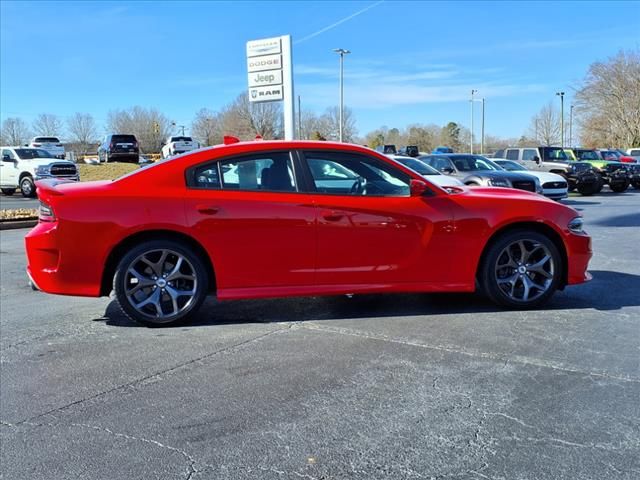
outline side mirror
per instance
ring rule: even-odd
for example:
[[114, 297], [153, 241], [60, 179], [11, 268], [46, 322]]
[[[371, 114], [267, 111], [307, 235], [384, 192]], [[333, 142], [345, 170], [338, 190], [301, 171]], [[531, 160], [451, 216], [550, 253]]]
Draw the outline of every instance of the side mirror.
[[414, 179], [410, 179], [410, 196], [414, 197], [421, 196], [428, 191], [428, 188], [426, 182], [420, 180]]
[[533, 161], [537, 162], [535, 163], [540, 163], [540, 157], [538, 156], [534, 156], [533, 159]]
[[454, 169], [450, 167], [442, 167], [439, 171], [445, 174], [450, 174], [454, 173]]

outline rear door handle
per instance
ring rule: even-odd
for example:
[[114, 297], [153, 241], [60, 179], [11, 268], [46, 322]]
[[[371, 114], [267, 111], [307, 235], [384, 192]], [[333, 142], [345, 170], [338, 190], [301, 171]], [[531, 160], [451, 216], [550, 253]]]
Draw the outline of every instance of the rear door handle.
[[332, 221], [338, 221], [343, 218], [346, 214], [337, 211], [331, 210], [326, 210], [322, 211], [321, 215], [325, 220]]
[[198, 205], [196, 208], [198, 212], [204, 215], [213, 215], [217, 214], [220, 210], [220, 208], [216, 206], [201, 204], [203, 205]]

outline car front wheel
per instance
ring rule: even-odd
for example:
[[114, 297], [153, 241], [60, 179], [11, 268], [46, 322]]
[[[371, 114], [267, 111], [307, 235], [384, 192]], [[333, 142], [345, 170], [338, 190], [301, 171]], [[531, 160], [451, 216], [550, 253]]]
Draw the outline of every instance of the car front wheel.
[[36, 196], [36, 188], [33, 180], [31, 176], [24, 176], [20, 181], [20, 189], [23, 196], [27, 198], [32, 198]]
[[532, 231], [520, 230], [502, 236], [492, 243], [485, 255], [479, 277], [480, 283], [486, 295], [495, 303], [511, 308], [519, 308], [523, 309], [534, 308], [543, 304], [550, 298], [559, 286], [563, 269], [562, 258], [558, 249], [550, 238], [542, 234]]
[[157, 240], [143, 243], [130, 250], [122, 259], [118, 265], [114, 279], [114, 289], [118, 303], [122, 309], [131, 319], [148, 326], [171, 326], [185, 321], [198, 310], [208, 293], [208, 278], [206, 269], [201, 259], [189, 248], [177, 242], [169, 240]]

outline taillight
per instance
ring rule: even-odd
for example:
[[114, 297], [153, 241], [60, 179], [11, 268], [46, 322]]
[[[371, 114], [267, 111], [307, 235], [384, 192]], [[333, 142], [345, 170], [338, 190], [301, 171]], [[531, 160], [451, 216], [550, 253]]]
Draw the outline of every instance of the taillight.
[[39, 206], [38, 215], [40, 221], [45, 222], [54, 222], [56, 219], [54, 212], [51, 206], [41, 201]]
[[60, 147], [64, 146], [60, 143], [55, 145], [58, 147]]
[[110, 144], [110, 149], [115, 149], [115, 144], [113, 143]]
[[33, 146], [35, 147], [39, 147], [42, 145], [38, 143], [34, 143]]

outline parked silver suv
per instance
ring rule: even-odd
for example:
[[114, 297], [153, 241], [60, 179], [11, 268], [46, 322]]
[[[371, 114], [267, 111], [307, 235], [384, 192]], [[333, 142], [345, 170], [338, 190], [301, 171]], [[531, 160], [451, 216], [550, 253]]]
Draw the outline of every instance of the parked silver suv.
[[505, 149], [499, 150], [494, 154], [494, 158], [504, 158], [508, 160], [516, 161], [524, 165], [529, 169], [535, 171], [544, 171], [559, 174], [566, 177], [571, 174], [571, 170], [570, 160], [562, 148], [558, 147], [544, 147], [526, 147], [522, 148], [516, 147], [510, 147]]

